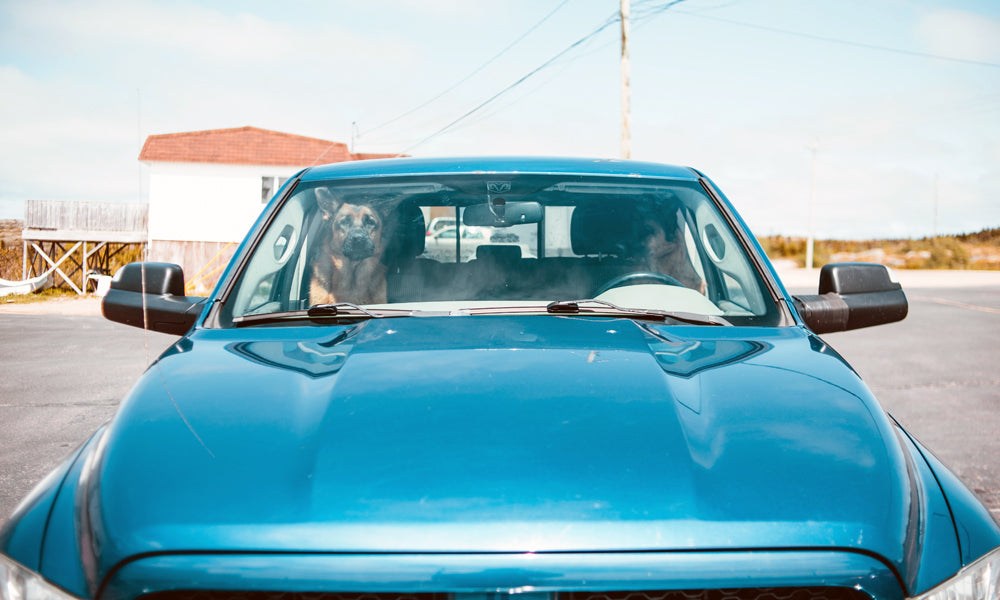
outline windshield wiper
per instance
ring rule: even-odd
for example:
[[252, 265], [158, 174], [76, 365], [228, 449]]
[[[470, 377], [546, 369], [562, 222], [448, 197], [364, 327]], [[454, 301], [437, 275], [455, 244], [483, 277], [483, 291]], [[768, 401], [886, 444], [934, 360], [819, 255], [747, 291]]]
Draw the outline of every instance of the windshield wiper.
[[325, 320], [330, 319], [340, 319], [363, 320], [407, 316], [411, 315], [413, 311], [409, 310], [394, 310], [387, 312], [383, 310], [376, 312], [348, 302], [337, 302], [339, 303], [317, 304], [303, 310], [288, 311], [246, 315], [232, 318], [234, 325], [239, 326], [280, 322], [305, 319]]
[[[729, 321], [719, 316], [682, 312], [672, 312], [650, 309], [640, 309], [621, 307], [610, 302], [594, 299], [581, 299], [579, 300], [567, 300], [551, 302], [546, 307], [546, 311], [551, 314], [611, 314], [628, 316], [635, 318], [659, 320], [671, 320], [689, 324], [721, 326], [732, 325]], [[602, 309], [587, 308], [586, 305], [599, 305]]]
[[357, 313], [361, 313], [371, 318], [382, 318], [383, 315], [377, 314], [355, 304], [347, 302], [338, 302], [334, 303], [317, 304], [308, 308], [306, 312], [309, 317], [353, 316], [361, 316]]

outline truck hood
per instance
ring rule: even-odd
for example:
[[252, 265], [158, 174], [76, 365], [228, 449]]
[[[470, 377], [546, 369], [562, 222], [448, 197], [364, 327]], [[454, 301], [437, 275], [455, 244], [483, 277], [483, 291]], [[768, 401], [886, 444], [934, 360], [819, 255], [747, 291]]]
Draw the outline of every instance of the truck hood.
[[262, 327], [228, 330], [197, 330], [169, 350], [139, 381], [102, 437], [84, 477], [81, 510], [85, 543], [91, 546], [104, 572], [132, 555], [161, 552], [457, 552], [634, 551], [701, 549], [846, 549], [876, 554], [898, 564], [904, 559], [912, 485], [891, 424], [854, 372], [822, 341], [798, 328], [670, 327], [621, 319], [533, 316], [386, 318], [349, 326]]

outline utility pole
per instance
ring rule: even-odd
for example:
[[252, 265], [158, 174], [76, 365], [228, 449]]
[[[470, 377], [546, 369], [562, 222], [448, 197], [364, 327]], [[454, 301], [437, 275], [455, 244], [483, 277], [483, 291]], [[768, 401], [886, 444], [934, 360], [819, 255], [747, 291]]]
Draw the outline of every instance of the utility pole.
[[629, 52], [629, 26], [630, 0], [620, 0], [621, 42], [621, 102], [622, 120], [621, 143], [621, 157], [627, 159], [631, 157], [630, 126], [630, 75]]
[[[136, 130], [137, 138], [137, 143], [140, 154], [144, 145], [142, 137], [141, 112], [141, 88], [136, 88], [136, 122], [137, 126]], [[137, 201], [142, 203], [142, 166], [141, 162], [137, 161], [138, 174]]]
[[814, 204], [817, 154], [819, 147], [819, 142], [817, 137], [809, 148], [812, 152], [812, 162], [810, 188], [808, 207], [808, 234], [806, 250], [805, 268], [810, 269], [814, 269]]
[[938, 174], [935, 172], [933, 194], [933, 237], [937, 238], [938, 236]]

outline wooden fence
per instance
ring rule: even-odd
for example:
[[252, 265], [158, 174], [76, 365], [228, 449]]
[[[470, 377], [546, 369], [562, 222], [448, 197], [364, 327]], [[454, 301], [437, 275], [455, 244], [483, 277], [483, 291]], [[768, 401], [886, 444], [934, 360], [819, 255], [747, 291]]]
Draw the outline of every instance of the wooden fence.
[[142, 203], [60, 201], [25, 200], [25, 229], [33, 230], [146, 232], [148, 220], [148, 204]]

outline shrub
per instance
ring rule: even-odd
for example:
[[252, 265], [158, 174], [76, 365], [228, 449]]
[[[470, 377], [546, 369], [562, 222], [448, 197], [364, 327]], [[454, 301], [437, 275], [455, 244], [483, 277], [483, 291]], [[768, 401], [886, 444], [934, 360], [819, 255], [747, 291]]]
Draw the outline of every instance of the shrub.
[[0, 239], [0, 279], [4, 279], [16, 281], [21, 279], [22, 275], [23, 261], [22, 263], [23, 250], [21, 244], [8, 244]]

